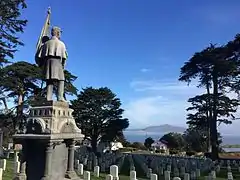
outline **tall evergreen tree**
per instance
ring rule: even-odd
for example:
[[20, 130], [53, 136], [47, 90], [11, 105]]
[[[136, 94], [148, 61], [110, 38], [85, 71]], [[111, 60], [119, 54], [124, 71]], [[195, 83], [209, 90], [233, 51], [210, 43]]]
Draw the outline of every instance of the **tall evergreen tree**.
[[16, 52], [18, 44], [19, 45], [23, 45], [22, 41], [20, 41], [19, 36], [18, 38], [19, 33], [23, 33], [24, 29], [25, 25], [26, 27], [27, 20], [23, 19], [21, 19], [21, 10], [27, 7], [26, 6], [25, 0], [1, 0], [0, 3], [0, 38], [0, 65], [2, 65], [2, 63], [8, 62], [9, 58], [13, 58], [15, 52]]
[[128, 127], [129, 125], [128, 119], [122, 117], [123, 111], [124, 111], [121, 107], [121, 103], [119, 98], [117, 98], [115, 94], [107, 87], [95, 89], [91, 87], [86, 87], [88, 88], [83, 89], [77, 97], [77, 99], [71, 101], [71, 108], [74, 109], [73, 116], [75, 117], [76, 123], [82, 131], [86, 138], [91, 142], [92, 150], [95, 154], [97, 151], [97, 146], [100, 141], [114, 141], [117, 137], [122, 135], [122, 131]]
[[8, 97], [13, 98], [16, 100], [17, 108], [17, 118], [13, 121], [13, 126], [16, 131], [17, 126], [21, 119], [23, 119], [23, 115], [24, 105], [26, 101], [35, 91], [35, 90], [39, 88], [40, 81], [41, 77], [41, 70], [35, 65], [25, 62], [21, 61], [21, 62], [14, 63], [3, 68], [0, 71], [1, 76], [0, 77], [0, 86], [2, 90]]
[[[212, 103], [211, 109], [208, 110], [208, 114], [210, 121], [210, 129], [212, 149], [212, 158], [217, 160], [218, 156], [218, 147], [217, 138], [218, 140], [217, 133], [217, 125], [218, 113], [217, 109], [219, 97], [221, 93], [225, 93], [234, 78], [236, 78], [236, 72], [238, 68], [238, 64], [232, 57], [234, 53], [227, 46], [223, 46], [217, 47], [211, 44], [210, 46], [206, 48], [202, 51], [194, 54], [192, 58], [187, 62], [184, 65], [181, 69], [181, 73], [179, 79], [181, 81], [185, 81], [189, 83], [194, 79], [199, 79], [199, 87], [205, 87], [208, 95], [212, 94]], [[206, 103], [211, 103], [209, 101]], [[212, 90], [212, 92], [209, 91]]]

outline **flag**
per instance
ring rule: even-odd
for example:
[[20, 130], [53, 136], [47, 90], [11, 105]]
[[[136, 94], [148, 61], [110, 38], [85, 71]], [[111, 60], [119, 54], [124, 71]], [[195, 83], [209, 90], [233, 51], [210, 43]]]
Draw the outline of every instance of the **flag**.
[[42, 44], [42, 41], [43, 37], [49, 37], [50, 35], [50, 20], [51, 10], [49, 6], [47, 13], [47, 17], [43, 27], [37, 43], [36, 51], [38, 52], [38, 51]]

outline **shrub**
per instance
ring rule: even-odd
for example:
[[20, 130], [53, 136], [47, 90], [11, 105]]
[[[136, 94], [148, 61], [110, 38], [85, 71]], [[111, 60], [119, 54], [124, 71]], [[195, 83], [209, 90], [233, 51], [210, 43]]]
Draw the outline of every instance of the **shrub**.
[[132, 152], [134, 148], [128, 147], [124, 147], [126, 148], [122, 148], [118, 151], [123, 152]]
[[173, 149], [171, 150], [169, 150], [169, 154], [178, 154], [178, 151]]
[[196, 152], [192, 151], [187, 151], [186, 154], [188, 156], [192, 156], [196, 154]]
[[167, 152], [163, 149], [158, 149], [154, 151], [156, 152], [154, 153], [163, 153]]
[[163, 148], [162, 150], [161, 148], [160, 153], [165, 153], [166, 152]]

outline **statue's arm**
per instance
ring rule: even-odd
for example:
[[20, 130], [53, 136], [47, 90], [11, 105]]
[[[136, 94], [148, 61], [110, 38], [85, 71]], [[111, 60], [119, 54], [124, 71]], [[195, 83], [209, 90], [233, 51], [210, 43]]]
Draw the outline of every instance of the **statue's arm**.
[[43, 46], [42, 46], [38, 48], [35, 55], [35, 60], [36, 64], [40, 67], [42, 67], [44, 63], [44, 60], [42, 56], [43, 50], [44, 52]]
[[63, 53], [64, 53], [62, 60], [63, 69], [64, 67], [65, 69], [66, 61], [68, 58], [68, 52], [67, 52], [65, 44], [62, 44], [65, 46], [63, 47], [64, 51]]

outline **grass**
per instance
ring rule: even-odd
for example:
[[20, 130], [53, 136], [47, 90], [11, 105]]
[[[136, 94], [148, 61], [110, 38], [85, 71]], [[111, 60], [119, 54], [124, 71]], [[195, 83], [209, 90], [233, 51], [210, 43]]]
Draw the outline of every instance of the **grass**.
[[3, 180], [12, 180], [14, 176], [14, 166], [13, 161], [14, 160], [11, 159], [7, 160], [6, 170], [3, 172]]
[[[94, 180], [105, 180], [106, 179], [106, 175], [108, 174], [103, 173], [102, 174], [101, 172], [99, 177], [95, 177], [91, 171], [91, 178], [89, 179]], [[122, 180], [129, 180], [129, 176], [123, 175], [119, 175], [119, 179]], [[83, 176], [79, 176], [81, 177], [82, 180], [83, 178]]]

